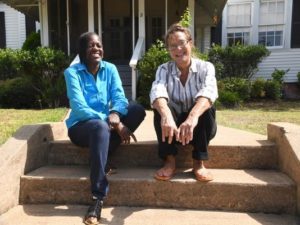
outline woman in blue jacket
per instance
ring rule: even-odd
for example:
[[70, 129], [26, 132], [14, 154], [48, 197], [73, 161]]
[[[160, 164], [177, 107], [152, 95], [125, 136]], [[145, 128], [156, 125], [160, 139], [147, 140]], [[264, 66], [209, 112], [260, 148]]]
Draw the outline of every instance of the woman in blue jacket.
[[131, 137], [135, 142], [136, 139], [133, 133], [143, 120], [145, 116], [145, 111], [143, 107], [137, 104], [128, 104], [116, 66], [113, 64], [102, 60], [104, 51], [100, 37], [95, 33], [89, 32], [82, 34], [79, 38], [78, 47], [80, 62], [72, 65], [66, 69], [64, 73], [67, 89], [67, 94], [71, 110], [70, 116], [66, 121], [69, 136], [71, 141], [76, 145], [89, 148], [91, 168], [90, 172], [91, 188], [93, 203], [88, 210], [85, 219], [85, 224], [92, 224], [99, 221], [104, 198], [107, 194], [108, 190], [108, 183], [105, 171], [107, 160], [108, 152], [114, 149], [121, 143], [130, 143]]

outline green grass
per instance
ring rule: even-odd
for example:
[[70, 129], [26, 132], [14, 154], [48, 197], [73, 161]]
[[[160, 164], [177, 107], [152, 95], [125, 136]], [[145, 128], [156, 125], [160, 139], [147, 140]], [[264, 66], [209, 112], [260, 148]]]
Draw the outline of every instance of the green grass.
[[240, 108], [234, 109], [223, 109], [217, 110], [217, 121], [219, 125], [245, 130], [260, 134], [267, 135], [267, 124], [271, 122], [288, 122], [300, 125], [300, 101], [279, 101], [277, 102], [262, 102], [250, 103]]
[[[286, 102], [288, 101], [280, 101], [276, 102], [261, 102], [249, 103], [240, 108], [230, 109], [217, 109], [217, 124], [225, 126], [245, 130], [265, 135], [267, 134], [267, 124], [271, 122], [288, 122], [300, 125], [300, 101]], [[4, 109], [0, 109], [0, 145], [2, 144], [11, 136], [23, 125], [40, 123], [45, 122], [53, 122], [62, 121], [67, 112], [67, 108], [59, 108], [57, 109], [35, 110], [24, 110]]]
[[0, 146], [22, 126], [24, 125], [40, 123], [45, 122], [55, 122], [62, 121], [67, 113], [67, 109], [65, 108], [59, 108], [55, 109], [35, 110], [26, 110], [4, 109], [0, 109]]

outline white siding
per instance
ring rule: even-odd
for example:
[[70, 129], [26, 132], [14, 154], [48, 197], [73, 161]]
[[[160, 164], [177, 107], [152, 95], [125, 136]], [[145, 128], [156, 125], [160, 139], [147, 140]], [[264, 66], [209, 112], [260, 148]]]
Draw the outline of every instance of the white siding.
[[288, 73], [285, 75], [284, 80], [286, 83], [297, 82], [297, 73], [300, 72], [300, 49], [279, 49], [277, 50], [273, 50], [269, 56], [259, 64], [259, 70], [253, 78], [257, 78], [260, 77], [266, 79], [271, 79], [271, 75], [275, 68], [282, 70], [285, 70], [290, 69]]
[[6, 12], [5, 13], [5, 17], [6, 37], [6, 47], [9, 48], [16, 49], [21, 48], [26, 38], [25, 22], [25, 18], [24, 14], [21, 13], [7, 5], [0, 2], [0, 11]]

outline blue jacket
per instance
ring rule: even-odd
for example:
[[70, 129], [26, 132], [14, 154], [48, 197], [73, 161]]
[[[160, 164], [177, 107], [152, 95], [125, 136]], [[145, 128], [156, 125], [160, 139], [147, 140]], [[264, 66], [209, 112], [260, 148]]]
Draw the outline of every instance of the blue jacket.
[[81, 121], [92, 119], [97, 119], [106, 120], [111, 110], [112, 111], [117, 111], [121, 116], [127, 114], [128, 100], [126, 99], [119, 74], [115, 65], [105, 61], [100, 61], [100, 68], [97, 74], [97, 79], [95, 80], [92, 74], [88, 72], [87, 68], [84, 64], [78, 63], [71, 66], [64, 71], [64, 75], [66, 83], [68, 97], [71, 109], [70, 117], [65, 121], [68, 128]]

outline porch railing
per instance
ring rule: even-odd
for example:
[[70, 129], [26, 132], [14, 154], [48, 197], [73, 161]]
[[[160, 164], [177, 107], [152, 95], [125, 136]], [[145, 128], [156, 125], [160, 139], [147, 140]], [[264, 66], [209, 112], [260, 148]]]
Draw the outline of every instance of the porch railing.
[[132, 69], [132, 100], [136, 100], [136, 91], [137, 85], [138, 73], [136, 69], [136, 64], [137, 66], [138, 61], [141, 57], [144, 52], [144, 43], [145, 39], [143, 37], [139, 37], [136, 45], [134, 49], [133, 54], [132, 56], [129, 64]]

